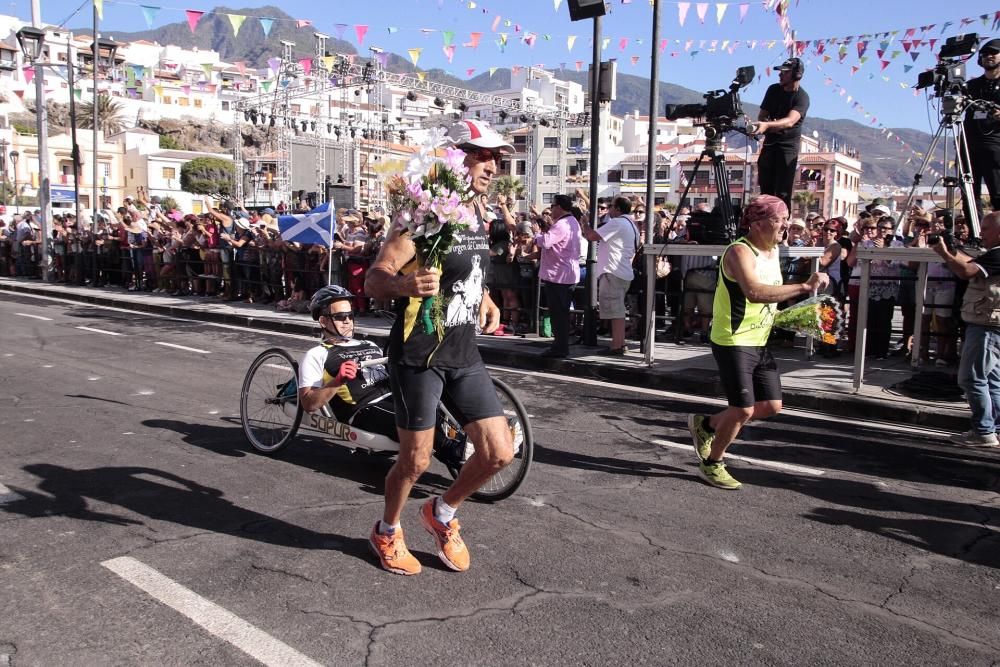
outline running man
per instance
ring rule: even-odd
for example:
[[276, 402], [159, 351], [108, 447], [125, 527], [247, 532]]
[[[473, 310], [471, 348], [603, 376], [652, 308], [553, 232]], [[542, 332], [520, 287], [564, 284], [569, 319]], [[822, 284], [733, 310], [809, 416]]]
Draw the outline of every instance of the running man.
[[729, 408], [710, 416], [692, 413], [687, 420], [699, 461], [699, 476], [713, 486], [728, 490], [740, 489], [741, 483], [729, 474], [723, 461], [726, 450], [749, 420], [766, 418], [778, 414], [782, 408], [780, 376], [774, 359], [766, 346], [771, 330], [777, 303], [823, 290], [830, 280], [825, 273], [813, 273], [805, 283], [783, 285], [778, 247], [788, 227], [788, 208], [779, 197], [763, 194], [751, 200], [743, 215], [743, 224], [750, 231], [724, 250], [714, 297], [711, 345]]
[[[483, 272], [489, 263], [489, 244], [484, 202], [502, 153], [512, 153], [514, 148], [483, 122], [463, 119], [452, 126], [447, 135], [455, 146], [465, 151], [471, 186], [467, 203], [479, 218], [479, 229], [456, 232], [456, 240], [441, 270], [417, 267], [415, 247], [408, 235], [393, 229], [368, 273], [364, 293], [378, 300], [396, 299], [397, 318], [390, 333], [388, 357], [400, 447], [398, 459], [386, 477], [384, 514], [371, 531], [370, 544], [386, 571], [410, 576], [420, 572], [421, 565], [405, 546], [400, 518], [411, 488], [430, 464], [438, 404], [443, 398], [476, 447], [455, 481], [442, 496], [428, 500], [420, 509], [420, 523], [436, 539], [438, 557], [452, 570], [463, 571], [469, 568], [470, 556], [454, 514], [461, 503], [514, 458], [512, 434], [476, 344], [477, 326], [487, 335], [498, 327], [501, 314], [486, 290]], [[443, 340], [438, 341], [436, 333], [426, 333], [416, 320], [423, 298], [442, 293], [447, 315]]]

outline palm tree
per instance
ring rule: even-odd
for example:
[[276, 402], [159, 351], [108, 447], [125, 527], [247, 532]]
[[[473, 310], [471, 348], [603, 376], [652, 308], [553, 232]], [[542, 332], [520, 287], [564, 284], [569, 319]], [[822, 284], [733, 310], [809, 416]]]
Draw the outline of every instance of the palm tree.
[[801, 217], [804, 217], [810, 207], [816, 200], [814, 193], [807, 191], [799, 191], [794, 193], [792, 199], [798, 206]]
[[[121, 103], [106, 95], [99, 95], [98, 100], [99, 124], [104, 136], [116, 134], [124, 129], [124, 109]], [[78, 127], [85, 128], [94, 128], [94, 102], [83, 102], [77, 112], [77, 119]]]
[[512, 196], [515, 200], [520, 199], [526, 189], [523, 180], [514, 175], [504, 175], [496, 178], [493, 182], [492, 188], [494, 194], [507, 197]]

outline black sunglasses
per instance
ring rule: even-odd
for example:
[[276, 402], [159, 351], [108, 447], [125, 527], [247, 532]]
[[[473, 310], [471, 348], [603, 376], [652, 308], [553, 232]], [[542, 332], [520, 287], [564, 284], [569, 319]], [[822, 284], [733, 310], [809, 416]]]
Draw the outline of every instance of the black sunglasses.
[[476, 160], [482, 162], [493, 160], [499, 163], [501, 154], [499, 151], [487, 148], [477, 148], [473, 150], [467, 150], [467, 154], [471, 155]]
[[349, 312], [337, 313], [330, 313], [326, 316], [337, 322], [343, 322], [352, 321], [356, 318], [353, 311], [347, 311]]

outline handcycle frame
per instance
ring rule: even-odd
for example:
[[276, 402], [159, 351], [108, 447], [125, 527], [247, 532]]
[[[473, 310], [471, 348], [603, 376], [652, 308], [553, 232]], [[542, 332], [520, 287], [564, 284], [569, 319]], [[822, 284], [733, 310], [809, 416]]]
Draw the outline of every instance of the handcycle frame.
[[[261, 454], [274, 455], [290, 443], [301, 428], [351, 449], [383, 454], [399, 453], [399, 443], [386, 435], [367, 431], [339, 420], [326, 404], [315, 412], [305, 413], [298, 399], [298, 363], [282, 348], [268, 348], [256, 358], [247, 372], [241, 392], [240, 413], [244, 434], [252, 447]], [[525, 479], [533, 457], [533, 439], [529, 417], [523, 405], [509, 386], [494, 377], [493, 382], [505, 413], [515, 446], [515, 457], [511, 465], [495, 474], [473, 497], [485, 501], [496, 501], [511, 496]], [[435, 452], [462, 452], [440, 458], [453, 476], [457, 476], [461, 466], [474, 451], [474, 447], [451, 412], [442, 402], [439, 406], [439, 419], [435, 431]], [[265, 411], [282, 416], [287, 423], [260, 419]], [[362, 361], [360, 367], [387, 363], [387, 358]], [[387, 393], [369, 402], [365, 406], [392, 400], [391, 394]], [[271, 369], [278, 371], [267, 376]], [[255, 382], [260, 374], [261, 382]], [[263, 438], [269, 434], [276, 437]]]

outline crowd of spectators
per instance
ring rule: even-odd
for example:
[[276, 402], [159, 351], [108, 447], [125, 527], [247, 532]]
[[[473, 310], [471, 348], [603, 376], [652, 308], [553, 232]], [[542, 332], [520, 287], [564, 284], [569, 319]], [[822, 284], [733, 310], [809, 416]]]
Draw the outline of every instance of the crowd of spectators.
[[[310, 294], [331, 279], [359, 295], [354, 306], [358, 313], [390, 305], [373, 303], [363, 293], [365, 274], [388, 232], [388, 218], [379, 212], [338, 209], [333, 249], [282, 240], [276, 219], [285, 208], [250, 210], [226, 201], [216, 207], [206, 202], [200, 215], [167, 209], [141, 189], [116, 209], [101, 209], [93, 220], [87, 211], [77, 220], [71, 212], [54, 214], [48, 247], [49, 278], [56, 282], [274, 305], [279, 310], [306, 312]], [[943, 216], [914, 207], [899, 227], [885, 205], [872, 205], [851, 221], [841, 217], [827, 219], [817, 213], [790, 220], [785, 244], [791, 247], [823, 247], [820, 268], [831, 276], [829, 291], [849, 304], [849, 337], [839, 345], [819, 345], [819, 353], [830, 358], [854, 350], [859, 299], [868, 298], [868, 353], [877, 358], [918, 354], [923, 361], [945, 366], [956, 362], [961, 321], [956, 312], [963, 287], [942, 263], [929, 263], [924, 311], [915, 314], [917, 263], [873, 261], [868, 293], [860, 295], [859, 247], [927, 247], [928, 235], [945, 233]], [[491, 195], [486, 210], [491, 260], [488, 287], [501, 310], [503, 323], [496, 335], [530, 333], [552, 334], [545, 292], [539, 289], [539, 235], [553, 224], [551, 206], [516, 213], [514, 196]], [[716, 257], [672, 256], [670, 273], [657, 279], [656, 316], [671, 321], [675, 342], [706, 342], [712, 316], [712, 298], [718, 276]], [[37, 213], [0, 216], [0, 275], [38, 277], [42, 263]], [[653, 243], [691, 243], [689, 227], [693, 212], [683, 206], [675, 216], [663, 210], [655, 211]], [[579, 280], [570, 287], [570, 335], [582, 336], [588, 240], [579, 232]], [[627, 296], [629, 332], [634, 339], [642, 329], [639, 311], [646, 283], [640, 254], [633, 263], [636, 273]], [[590, 225], [588, 196], [577, 190], [568, 210], [584, 229], [604, 224], [611, 199], [599, 199], [597, 225]], [[788, 259], [782, 264], [786, 282], [803, 282], [810, 273], [810, 259]], [[630, 216], [641, 242], [645, 243], [645, 201], [633, 196]], [[962, 244], [970, 234], [960, 215], [954, 225], [955, 243]], [[915, 326], [922, 326], [921, 350], [911, 350]], [[893, 322], [898, 308], [903, 329], [893, 345]], [[707, 205], [700, 204], [693, 214], [707, 213]], [[792, 343], [778, 332], [778, 343]]]

